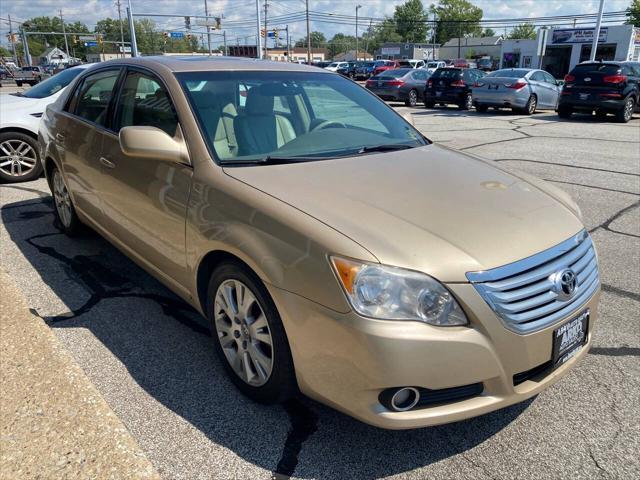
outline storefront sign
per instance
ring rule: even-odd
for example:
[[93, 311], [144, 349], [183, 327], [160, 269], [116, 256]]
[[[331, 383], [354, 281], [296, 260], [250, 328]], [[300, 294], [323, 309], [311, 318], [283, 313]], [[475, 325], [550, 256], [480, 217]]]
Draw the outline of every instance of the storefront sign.
[[[552, 44], [582, 43], [593, 43], [594, 28], [589, 28], [587, 29], [559, 29], [553, 31], [552, 40]], [[598, 42], [607, 42], [608, 27], [600, 27]]]
[[381, 55], [400, 55], [400, 47], [383, 47], [381, 50]]

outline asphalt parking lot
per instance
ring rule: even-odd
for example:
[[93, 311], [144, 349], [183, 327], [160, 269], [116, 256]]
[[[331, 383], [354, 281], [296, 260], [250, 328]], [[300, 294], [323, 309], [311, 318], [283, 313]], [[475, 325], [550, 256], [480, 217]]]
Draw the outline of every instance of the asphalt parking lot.
[[62, 235], [54, 225], [51, 200], [44, 179], [17, 185], [1, 185], [0, 264], [18, 286], [31, 309], [43, 318], [93, 383], [164, 479], [257, 479], [280, 478], [364, 479], [386, 477], [401, 479], [501, 478], [536, 479], [579, 478], [640, 478], [640, 416], [640, 308], [640, 117], [625, 125], [578, 116], [563, 122], [551, 111], [529, 117], [500, 111], [480, 114], [452, 109], [397, 108], [401, 113], [410, 112], [417, 127], [431, 139], [445, 146], [497, 161], [504, 167], [521, 170], [545, 179], [570, 193], [578, 202], [598, 250], [603, 291], [593, 350], [565, 379], [528, 402], [460, 423], [410, 431], [385, 431], [371, 427], [302, 397], [283, 406], [265, 407], [249, 402], [232, 386], [212, 351], [208, 330], [197, 314], [95, 233], [73, 240]]

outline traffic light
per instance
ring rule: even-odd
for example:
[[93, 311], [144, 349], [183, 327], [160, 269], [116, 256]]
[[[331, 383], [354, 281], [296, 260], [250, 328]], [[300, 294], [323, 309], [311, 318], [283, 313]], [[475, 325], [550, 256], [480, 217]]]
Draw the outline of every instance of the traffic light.
[[76, 35], [72, 35], [71, 40], [72, 38], [72, 42], [75, 46], [76, 44], [77, 46], [78, 40]]
[[169, 33], [167, 32], [163, 32], [164, 43], [166, 44], [167, 40], [169, 37]]
[[274, 38], [277, 39], [278, 39], [278, 34], [279, 36], [278, 29], [273, 29], [274, 34]]
[[190, 30], [191, 28], [191, 21], [189, 16], [185, 16], [184, 19], [185, 29]]
[[265, 29], [261, 29], [261, 37], [265, 38], [264, 37], [266, 36], [266, 32]]
[[187, 40], [190, 41], [192, 37], [192, 36], [189, 32], [186, 36]]
[[221, 29], [221, 17], [217, 17], [215, 18], [216, 22], [216, 29], [219, 30]]
[[97, 37], [97, 42], [100, 44], [104, 43], [103, 42], [103, 36], [102, 34], [98, 34]]

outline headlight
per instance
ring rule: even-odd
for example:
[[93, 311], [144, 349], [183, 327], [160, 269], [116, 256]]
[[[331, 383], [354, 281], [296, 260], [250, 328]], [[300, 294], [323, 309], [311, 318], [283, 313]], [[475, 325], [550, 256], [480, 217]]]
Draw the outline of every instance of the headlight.
[[415, 320], [438, 326], [456, 326], [469, 324], [466, 316], [452, 294], [439, 282], [423, 273], [377, 264], [364, 263], [331, 256], [331, 262], [350, 303], [356, 312], [364, 316], [387, 320]]

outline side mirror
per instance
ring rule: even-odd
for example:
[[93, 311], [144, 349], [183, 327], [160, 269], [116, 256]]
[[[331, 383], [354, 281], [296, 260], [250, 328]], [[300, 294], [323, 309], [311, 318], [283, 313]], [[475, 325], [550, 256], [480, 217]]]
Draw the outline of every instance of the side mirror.
[[177, 163], [189, 163], [187, 150], [183, 140], [173, 138], [163, 131], [158, 128], [149, 126], [128, 126], [121, 129], [119, 135], [119, 141], [121, 149], [125, 155], [134, 157], [173, 161]]

